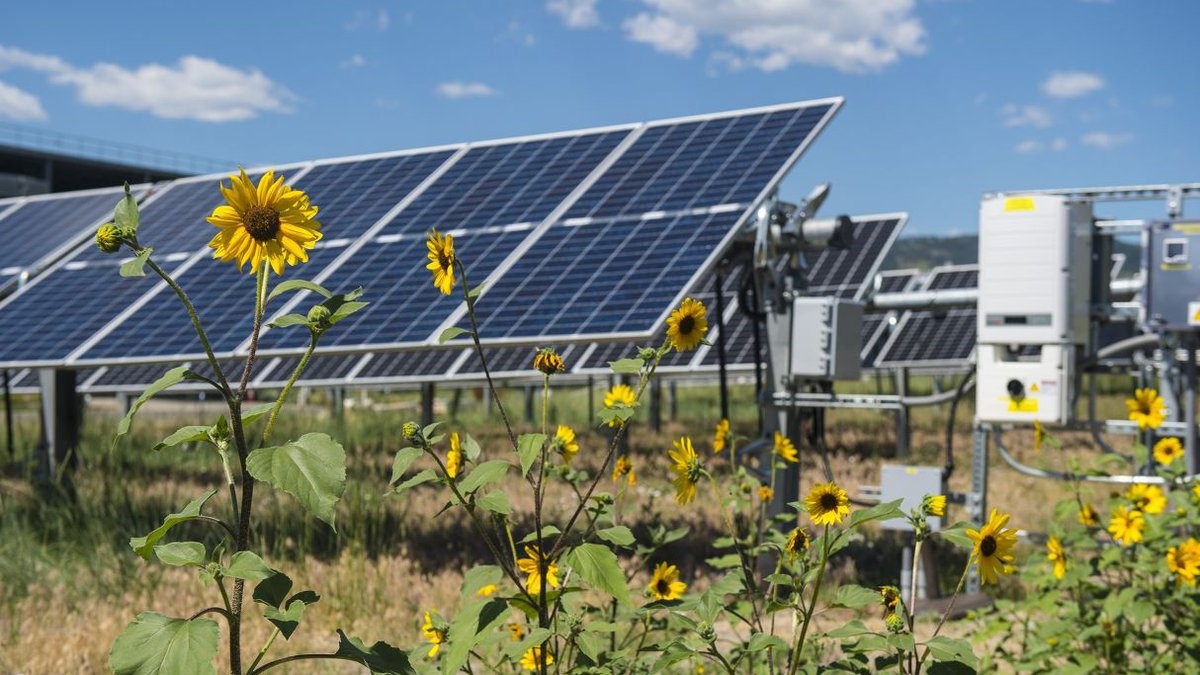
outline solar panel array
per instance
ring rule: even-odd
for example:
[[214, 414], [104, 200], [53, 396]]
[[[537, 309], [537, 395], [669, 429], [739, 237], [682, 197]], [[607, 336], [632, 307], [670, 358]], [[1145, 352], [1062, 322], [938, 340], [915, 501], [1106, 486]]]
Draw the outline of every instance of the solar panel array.
[[[887, 339], [899, 318], [899, 313], [892, 311], [886, 312], [869, 312], [863, 316], [861, 361], [864, 368], [874, 368], [879, 354]], [[909, 290], [919, 278], [919, 271], [912, 269], [881, 272], [875, 276], [875, 293], [896, 293]]]
[[[638, 339], [649, 337], [670, 309], [719, 256], [741, 222], [764, 200], [841, 105], [841, 99], [828, 99], [641, 124], [299, 164], [279, 169], [293, 186], [306, 191], [319, 207], [325, 235], [306, 266], [289, 271], [339, 291], [365, 285], [370, 306], [329, 333], [321, 347], [331, 353], [359, 353], [433, 347], [443, 328], [464, 321], [462, 300], [437, 294], [424, 268], [425, 234], [432, 227], [454, 234], [457, 256], [468, 262], [472, 286], [484, 283], [477, 309], [485, 335], [521, 346], [541, 342], [578, 342], [615, 333]], [[88, 366], [201, 361], [188, 321], [169, 288], [155, 278], [123, 279], [115, 273], [118, 262], [86, 245], [0, 305], [0, 366], [53, 365]], [[210, 264], [207, 242], [215, 231], [203, 221], [218, 201], [216, 185], [224, 175], [178, 179], [142, 201], [140, 240], [156, 249], [155, 257], [189, 292], [217, 353], [224, 357], [244, 353], [250, 325], [253, 279], [230, 265]], [[263, 357], [296, 355], [305, 345], [304, 330], [265, 330], [259, 348]], [[276, 313], [306, 308], [309, 299], [297, 296]], [[380, 369], [361, 358], [342, 361], [367, 372]], [[331, 378], [354, 372], [333, 369]]]
[[[906, 311], [877, 357], [876, 363], [879, 368], [937, 368], [960, 369], [969, 364], [974, 355], [976, 334], [976, 308], [960, 308]], [[978, 265], [950, 265], [933, 269], [921, 290], [939, 290], [972, 288], [978, 286]]]

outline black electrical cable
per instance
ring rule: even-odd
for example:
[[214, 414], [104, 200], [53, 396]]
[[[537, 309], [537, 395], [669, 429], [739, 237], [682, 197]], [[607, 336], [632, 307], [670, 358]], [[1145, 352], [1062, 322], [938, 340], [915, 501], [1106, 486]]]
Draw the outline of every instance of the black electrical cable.
[[967, 374], [959, 383], [954, 397], [951, 402], [948, 415], [945, 444], [945, 461], [942, 473], [942, 481], [945, 485], [955, 469], [953, 450], [954, 428], [958, 403], [973, 378], [973, 374]]

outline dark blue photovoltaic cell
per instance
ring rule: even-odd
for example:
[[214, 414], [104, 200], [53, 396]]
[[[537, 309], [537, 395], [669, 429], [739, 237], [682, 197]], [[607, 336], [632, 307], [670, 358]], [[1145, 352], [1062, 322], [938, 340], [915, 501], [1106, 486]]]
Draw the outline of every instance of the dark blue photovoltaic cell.
[[[304, 190], [319, 208], [318, 215], [326, 241], [358, 238], [444, 162], [452, 152], [439, 152], [388, 157], [314, 167], [293, 186]], [[186, 288], [216, 352], [230, 352], [248, 338], [252, 327], [254, 300], [254, 279], [248, 272], [239, 272], [234, 264], [202, 260], [177, 279]], [[198, 353], [199, 347], [193, 329], [176, 296], [168, 292], [161, 292], [84, 354], [82, 359], [101, 359], [122, 356], [151, 356]], [[343, 246], [330, 247], [318, 242], [318, 247], [309, 253], [309, 263], [286, 269], [284, 278], [313, 278], [344, 250]], [[272, 283], [279, 283], [279, 278], [272, 276]], [[209, 236], [215, 229], [208, 224]]]
[[376, 353], [355, 376], [354, 381], [384, 380], [403, 377], [424, 377], [431, 381], [435, 381], [445, 374], [464, 351], [460, 348], [400, 352]]
[[109, 191], [79, 195], [72, 194], [28, 201], [0, 221], [0, 231], [5, 234], [5, 244], [0, 249], [0, 277], [16, 274], [32, 266], [70, 242], [74, 241], [95, 230], [98, 225], [112, 217], [113, 210], [122, 192], [119, 188]]
[[[341, 355], [313, 356], [300, 376], [298, 383], [317, 381], [341, 380], [364, 358], [362, 354]], [[289, 380], [300, 360], [300, 357], [281, 357], [267, 374], [256, 381], [255, 385], [259, 387], [284, 384]]]
[[544, 234], [524, 256], [490, 289], [485, 292], [477, 308], [482, 333], [490, 338], [545, 335], [590, 334], [648, 330], [736, 223], [741, 212], [595, 223], [581, 226], [556, 225]]
[[854, 218], [854, 241], [849, 248], [840, 250], [831, 248], [822, 249], [815, 257], [810, 257], [808, 273], [809, 286], [807, 292], [814, 295], [834, 296], [848, 299], [858, 297], [863, 288], [870, 280], [869, 276], [889, 250], [902, 220], [895, 218], [869, 220]]
[[754, 200], [783, 164], [810, 135], [832, 106], [825, 104], [818, 106], [650, 127], [569, 211], [567, 218], [582, 217], [603, 218], [730, 203], [748, 203]]
[[423, 234], [434, 228], [444, 231], [524, 223], [536, 224], [549, 215], [628, 134], [628, 130], [481, 146], [470, 149], [383, 230], [384, 234]]
[[936, 269], [926, 283], [925, 290], [969, 289], [978, 287], [978, 268], [974, 266], [962, 266], [940, 269]]

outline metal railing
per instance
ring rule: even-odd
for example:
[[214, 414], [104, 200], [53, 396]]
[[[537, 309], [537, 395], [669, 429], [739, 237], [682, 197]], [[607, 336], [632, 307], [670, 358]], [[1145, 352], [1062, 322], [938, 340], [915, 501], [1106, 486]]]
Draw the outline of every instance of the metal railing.
[[113, 163], [122, 163], [180, 173], [197, 174], [219, 172], [237, 166], [236, 162], [227, 161], [185, 153], [155, 149], [136, 145], [108, 141], [77, 135], [0, 122], [0, 144]]

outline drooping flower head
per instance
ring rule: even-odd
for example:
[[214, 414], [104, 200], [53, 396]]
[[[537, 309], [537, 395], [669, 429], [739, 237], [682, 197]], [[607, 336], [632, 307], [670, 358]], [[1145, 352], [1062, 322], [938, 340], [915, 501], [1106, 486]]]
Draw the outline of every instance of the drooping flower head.
[[1066, 568], [1066, 558], [1060, 540], [1054, 536], [1049, 536], [1046, 544], [1047, 550], [1047, 558], [1053, 565], [1053, 572], [1055, 577], [1060, 580], [1065, 576]]
[[1130, 502], [1133, 509], [1148, 514], [1154, 515], [1162, 513], [1165, 509], [1167, 502], [1166, 496], [1162, 489], [1157, 486], [1143, 483], [1134, 483], [1127, 489], [1125, 496]]
[[901, 595], [899, 589], [895, 586], [888, 585], [880, 587], [880, 600], [884, 610], [885, 616], [896, 612], [899, 607], [901, 599]]
[[1117, 542], [1124, 546], [1128, 546], [1142, 540], [1145, 523], [1143, 514], [1137, 510], [1129, 510], [1122, 506], [1118, 506], [1113, 509], [1107, 530]]
[[793, 559], [803, 552], [807, 551], [810, 547], [811, 541], [810, 537], [807, 532], [803, 527], [797, 527], [790, 533], [785, 546], [789, 559]]
[[[623, 384], [616, 384], [605, 394], [604, 401], [605, 408], [612, 408], [619, 405], [626, 406], [633, 406], [636, 399], [636, 393], [629, 385]], [[609, 426], [616, 427], [621, 425], [621, 419], [614, 418], [608, 421]]]
[[527, 575], [526, 584], [526, 591], [531, 595], [537, 595], [541, 593], [541, 586], [544, 568], [545, 583], [548, 589], [558, 588], [559, 582], [557, 576], [558, 566], [552, 561], [545, 561], [541, 551], [537, 546], [525, 545], [524, 550], [526, 557], [517, 560], [517, 567], [522, 573]]
[[770, 502], [774, 496], [774, 492], [772, 488], [762, 484], [758, 489], [758, 495], [761, 502], [766, 503]]
[[322, 237], [321, 224], [314, 219], [319, 208], [310, 204], [307, 194], [286, 184], [282, 176], [276, 177], [272, 169], [264, 173], [256, 186], [243, 169], [236, 175], [230, 175], [230, 187], [218, 184], [225, 203], [215, 209], [206, 221], [220, 229], [209, 243], [215, 258], [223, 262], [236, 261], [240, 270], [250, 262], [250, 273], [256, 273], [265, 260], [277, 275], [282, 275], [284, 267], [308, 261], [308, 253]]
[[730, 432], [730, 420], [722, 418], [716, 425], [713, 443], [713, 453], [718, 454], [724, 450], [727, 446]]
[[444, 625], [435, 625], [431, 612], [425, 611], [421, 628], [422, 637], [432, 645], [427, 653], [427, 658], [435, 658], [439, 652], [442, 645], [446, 640], [446, 630]]
[[667, 337], [670, 344], [676, 351], [683, 352], [693, 350], [700, 344], [708, 330], [708, 325], [705, 314], [706, 310], [702, 302], [689, 297], [684, 300], [680, 307], [671, 313], [667, 321]]
[[560, 455], [566, 463], [570, 463], [573, 458], [579, 451], [579, 445], [576, 439], [576, 435], [573, 429], [566, 425], [558, 425], [555, 436], [552, 442], [554, 448]]
[[1137, 422], [1140, 430], [1155, 429], [1161, 425], [1165, 418], [1165, 402], [1155, 389], [1151, 388], [1135, 389], [1134, 397], [1126, 399], [1126, 403], [1128, 411], [1128, 419]]
[[1013, 550], [1017, 542], [1016, 529], [1004, 528], [1011, 515], [992, 508], [988, 521], [980, 530], [968, 529], [967, 534], [975, 543], [973, 554], [977, 561], [982, 583], [998, 583], [999, 574], [1008, 575], [1015, 571]]
[[554, 663], [554, 657], [542, 646], [534, 646], [527, 650], [522, 657], [520, 663], [523, 669], [527, 671], [537, 671]]
[[788, 462], [797, 463], [798, 459], [797, 451], [791, 440], [786, 436], [777, 430], [774, 434], [773, 453]]
[[921, 506], [921, 510], [924, 515], [929, 516], [943, 517], [945, 513], [946, 501], [946, 495], [926, 495], [923, 499]]
[[445, 295], [450, 295], [456, 281], [454, 266], [456, 260], [452, 235], [442, 235], [434, 228], [427, 236], [427, 256], [430, 262], [425, 267], [432, 271], [434, 287]]
[[547, 376], [564, 372], [565, 368], [565, 363], [561, 356], [557, 354], [553, 348], [542, 348], [537, 351], [533, 360], [533, 368]]
[[1168, 551], [1166, 558], [1168, 571], [1176, 575], [1178, 583], [1183, 583], [1195, 587], [1197, 577], [1200, 573], [1200, 543], [1195, 538], [1190, 538], [1178, 546], [1171, 547]]
[[687, 584], [679, 580], [679, 571], [677, 567], [664, 562], [659, 562], [654, 569], [652, 579], [648, 587], [648, 592], [654, 599], [668, 601], [682, 597], [687, 588]]
[[695, 499], [697, 491], [696, 487], [701, 475], [701, 469], [691, 439], [685, 436], [673, 443], [673, 449], [669, 452], [669, 456], [673, 463], [672, 469], [677, 474], [673, 482], [676, 492], [675, 498], [679, 504], [684, 505], [691, 503]]
[[814, 485], [805, 498], [804, 505], [812, 521], [819, 526], [840, 524], [849, 513], [849, 500], [845, 491], [833, 482]]
[[510, 633], [510, 638], [512, 642], [519, 642], [524, 636], [524, 628], [522, 624], [513, 622], [514, 623], [509, 623], [507, 627]]
[[1078, 515], [1079, 522], [1086, 527], [1099, 527], [1099, 513], [1089, 504], [1084, 503], [1080, 509]]
[[622, 477], [627, 477], [628, 485], [632, 486], [636, 485], [636, 475], [631, 462], [626, 455], [621, 455], [615, 460], [612, 479], [614, 483], [619, 482]]
[[1156, 460], [1159, 464], [1165, 465], [1169, 465], [1184, 455], [1184, 450], [1179, 438], [1173, 437], [1164, 437], [1156, 442], [1153, 448], [1153, 453]]
[[446, 462], [446, 473], [451, 479], [456, 478], [462, 466], [463, 454], [460, 436], [457, 432], [453, 432], [450, 436], [450, 448], [447, 455]]

